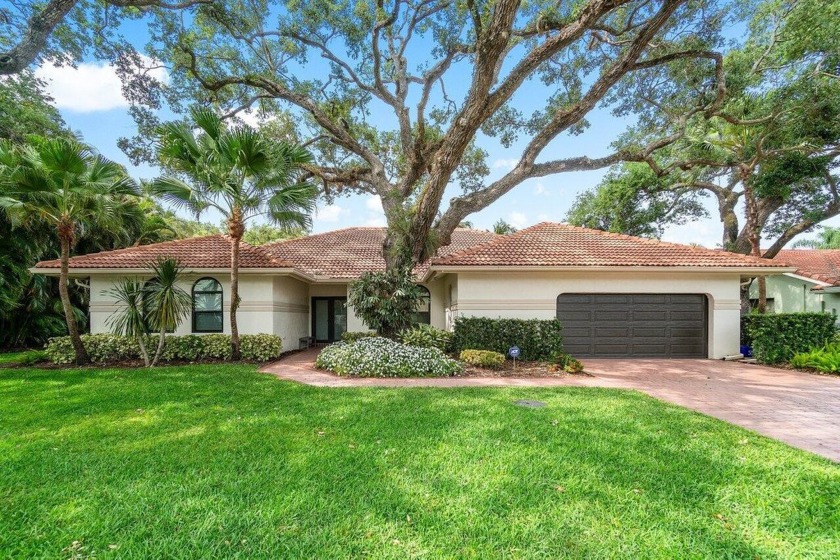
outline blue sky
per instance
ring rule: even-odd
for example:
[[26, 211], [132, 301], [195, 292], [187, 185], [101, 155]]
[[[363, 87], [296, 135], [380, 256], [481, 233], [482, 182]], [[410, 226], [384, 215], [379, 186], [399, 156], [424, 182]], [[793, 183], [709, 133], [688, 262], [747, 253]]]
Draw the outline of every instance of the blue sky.
[[[127, 111], [129, 105], [121, 95], [119, 78], [107, 64], [93, 60], [80, 64], [77, 68], [44, 66], [36, 72], [49, 83], [48, 89], [67, 124], [106, 156], [127, 166], [135, 178], [152, 178], [158, 172], [150, 166], [133, 167], [117, 145], [118, 137], [135, 135], [135, 126]], [[596, 185], [608, 170], [566, 173], [523, 183], [489, 207], [467, 218], [478, 228], [489, 228], [500, 218], [520, 228], [542, 221], [562, 221], [578, 193]], [[584, 155], [596, 157], [610, 153], [610, 143], [627, 128], [628, 120], [614, 118], [608, 110], [597, 109], [587, 116], [591, 124], [587, 131], [577, 136], [564, 136], [551, 144], [542, 158]], [[314, 220], [314, 231], [318, 232], [356, 225], [385, 225], [381, 206], [376, 198], [368, 196], [356, 196], [348, 198], [338, 198], [332, 206], [321, 205]], [[710, 218], [671, 228], [664, 235], [665, 240], [686, 243], [697, 243], [710, 247], [719, 246], [722, 229], [710, 198], [707, 203]], [[512, 167], [520, 153], [521, 141], [509, 150], [502, 149], [496, 142], [480, 143], [489, 153], [490, 181], [501, 176]], [[128, 34], [140, 44], [145, 43], [144, 26], [139, 22], [132, 22]], [[527, 92], [517, 98], [524, 112], [529, 113], [537, 107], [528, 106], [528, 96]], [[217, 222], [217, 216], [207, 215], [203, 220]], [[840, 225], [840, 218], [827, 222], [832, 225]], [[309, 72], [318, 72], [317, 66], [309, 65]], [[457, 194], [458, 188], [452, 187], [451, 194]]]

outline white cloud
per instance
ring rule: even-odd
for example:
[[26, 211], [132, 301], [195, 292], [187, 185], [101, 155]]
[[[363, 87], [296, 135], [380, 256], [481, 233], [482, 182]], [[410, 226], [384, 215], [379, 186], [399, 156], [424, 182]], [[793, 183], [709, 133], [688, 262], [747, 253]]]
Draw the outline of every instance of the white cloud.
[[541, 196], [550, 196], [550, 194], [547, 190], [545, 186], [542, 182], [538, 182], [535, 186], [534, 191], [534, 195]]
[[346, 211], [345, 209], [340, 206], [333, 204], [317, 210], [316, 215], [316, 219], [321, 222], [337, 222]]
[[540, 213], [537, 217], [537, 221], [540, 222], [552, 221], [550, 216], [548, 214], [544, 213]]
[[516, 166], [519, 161], [518, 159], [496, 159], [492, 164], [492, 169], [504, 169], [511, 170]]
[[380, 196], [374, 195], [367, 198], [365, 203], [368, 210], [375, 212], [380, 212], [380, 213], [384, 212], [383, 209]]
[[[129, 103], [122, 95], [122, 84], [114, 67], [104, 62], [81, 63], [75, 68], [68, 66], [55, 66], [48, 63], [38, 68], [35, 72], [36, 76], [47, 82], [47, 92], [53, 97], [58, 108], [81, 113], [96, 112], [128, 107]], [[164, 68], [149, 71], [150, 76], [162, 82], [168, 81], [168, 74]], [[146, 63], [151, 59], [142, 57]]]
[[509, 216], [507, 221], [513, 226], [518, 229], [526, 228], [529, 224], [527, 216], [521, 212], [512, 212]]

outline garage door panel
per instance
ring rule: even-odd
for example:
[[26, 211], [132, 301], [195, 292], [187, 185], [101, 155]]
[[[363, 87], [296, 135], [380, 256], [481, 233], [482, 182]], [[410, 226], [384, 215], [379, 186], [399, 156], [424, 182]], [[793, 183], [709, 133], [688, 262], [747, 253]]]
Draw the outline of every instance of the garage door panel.
[[668, 317], [668, 312], [664, 310], [659, 311], [643, 310], [634, 310], [633, 313], [633, 321], [667, 321]]
[[592, 319], [592, 313], [593, 313], [591, 309], [587, 309], [585, 310], [570, 310], [564, 311], [564, 322], [566, 323], [578, 321], [590, 322]]
[[[596, 327], [594, 329], [594, 336], [601, 338], [624, 338], [630, 336], [631, 330], [629, 327], [621, 327], [617, 326], [613, 327]], [[582, 329], [578, 329], [580, 332]]]
[[707, 304], [705, 296], [697, 294], [562, 294], [557, 301], [557, 316], [564, 325], [564, 343], [568, 352], [583, 357], [707, 357]]
[[659, 338], [664, 337], [668, 335], [668, 329], [665, 327], [634, 327], [632, 330], [632, 336], [638, 338]]

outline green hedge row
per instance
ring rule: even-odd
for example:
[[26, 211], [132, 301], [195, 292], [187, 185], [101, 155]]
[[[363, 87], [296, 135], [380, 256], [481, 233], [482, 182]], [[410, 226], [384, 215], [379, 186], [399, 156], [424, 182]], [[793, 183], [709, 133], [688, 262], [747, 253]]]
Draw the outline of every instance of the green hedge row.
[[787, 362], [796, 354], [822, 347], [834, 339], [836, 331], [835, 323], [836, 317], [831, 313], [784, 313], [782, 314], [752, 314], [742, 317], [742, 331], [746, 343], [752, 346], [755, 358], [761, 362], [771, 364]]
[[[220, 334], [167, 336], [161, 361], [229, 360], [231, 356], [231, 348], [230, 335]], [[83, 344], [94, 363], [107, 363], [141, 359], [139, 344], [135, 338], [108, 334], [82, 335]], [[243, 359], [263, 362], [278, 358], [282, 352], [282, 342], [280, 337], [268, 334], [240, 335], [240, 345]], [[69, 337], [57, 337], [49, 340], [45, 350], [46, 358], [56, 364], [69, 364], [74, 362], [75, 354]], [[151, 356], [157, 350], [158, 334], [146, 337], [145, 344]]]
[[494, 319], [481, 317], [463, 317], [456, 320], [454, 328], [452, 344], [453, 349], [457, 354], [466, 349], [490, 350], [507, 356], [511, 346], [517, 346], [521, 349], [520, 360], [547, 360], [563, 349], [561, 321], [555, 319], [551, 320]]

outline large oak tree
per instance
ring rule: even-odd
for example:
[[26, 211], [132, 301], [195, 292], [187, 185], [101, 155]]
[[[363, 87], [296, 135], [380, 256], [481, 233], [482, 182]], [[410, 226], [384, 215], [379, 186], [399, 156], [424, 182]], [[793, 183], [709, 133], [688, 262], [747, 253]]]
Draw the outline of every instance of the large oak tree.
[[[169, 97], [215, 105], [229, 118], [253, 107], [267, 115], [284, 115], [297, 124], [296, 139], [307, 143], [317, 155], [317, 163], [306, 166], [329, 197], [350, 192], [380, 196], [390, 229], [383, 250], [391, 269], [425, 260], [434, 244], [447, 244], [455, 227], [471, 214], [482, 209], [528, 179], [604, 167], [624, 160], [643, 161], [681, 136], [685, 125], [694, 115], [718, 112], [725, 94], [719, 28], [727, 19], [727, 6], [709, 1], [669, 0], [583, 0], [563, 2], [412, 0], [333, 2], [318, 0], [283, 3], [242, 0], [198, 6], [188, 18], [174, 18], [162, 13], [153, 24], [150, 56], [166, 64], [170, 73]], [[642, 113], [646, 123], [664, 134], [647, 142], [621, 144], [602, 157], [559, 151], [558, 137], [581, 132], [588, 126], [586, 118], [599, 104], [612, 107], [618, 114]], [[485, 151], [476, 145], [479, 137], [484, 145], [495, 142], [514, 153], [516, 165], [501, 177], [489, 182]], [[448, 188], [457, 190], [447, 204], [443, 203]]]

